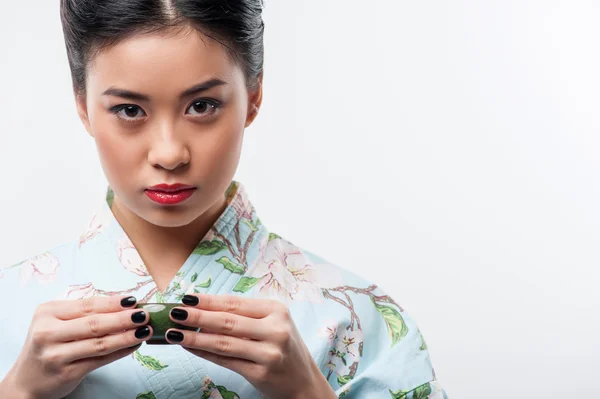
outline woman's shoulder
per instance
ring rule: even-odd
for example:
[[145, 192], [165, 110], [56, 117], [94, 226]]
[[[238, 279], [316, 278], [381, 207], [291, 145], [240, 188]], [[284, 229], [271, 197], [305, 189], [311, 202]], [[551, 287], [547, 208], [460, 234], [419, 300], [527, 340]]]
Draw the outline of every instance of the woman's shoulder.
[[[340, 292], [351, 292], [355, 294], [364, 294], [370, 297], [383, 292], [377, 284], [341, 265], [334, 263], [311, 251], [301, 247], [274, 233], [270, 233], [261, 245], [260, 254], [250, 269], [247, 275], [253, 278], [255, 283], [260, 287], [270, 286], [283, 296], [293, 300], [316, 300], [323, 295], [323, 291]], [[277, 292], [270, 290], [273, 295]]]
[[[380, 288], [376, 283], [345, 268], [327, 261], [322, 257], [302, 248], [279, 236], [271, 234], [268, 241], [262, 246], [260, 258], [249, 271], [249, 278], [246, 282], [254, 285], [248, 292], [256, 297], [275, 297], [288, 303], [293, 310], [297, 310], [303, 325], [309, 332], [318, 327], [328, 338], [330, 350], [324, 360], [326, 367], [338, 376], [339, 385], [349, 389], [351, 380], [362, 379], [366, 391], [382, 389], [381, 380], [388, 385], [386, 391], [393, 397], [431, 397], [442, 398], [428, 354], [428, 348], [416, 322], [393, 297]], [[398, 369], [403, 371], [403, 377], [398, 376]]]
[[313, 252], [309, 251], [274, 233], [269, 233], [260, 246], [260, 253], [248, 271], [247, 275], [253, 285], [249, 287], [257, 291], [255, 287], [266, 296], [271, 296], [293, 301], [321, 302], [324, 289], [341, 289], [345, 287], [362, 287], [372, 290], [377, 289], [375, 285], [360, 276], [341, 266], [331, 262]]
[[312, 252], [302, 248], [275, 234], [270, 234], [268, 241], [261, 246], [261, 255], [248, 272], [246, 280], [240, 282], [244, 289], [256, 297], [276, 298], [288, 304], [307, 303], [327, 305], [318, 307], [318, 311], [329, 312], [333, 309], [337, 312], [349, 313], [350, 319], [372, 329], [377, 326], [382, 335], [388, 334], [395, 344], [413, 332], [421, 339], [416, 323], [405, 311], [399, 303], [376, 283], [342, 266], [335, 264]]
[[60, 285], [61, 281], [68, 275], [72, 266], [77, 247], [77, 241], [73, 240], [56, 246], [20, 261], [18, 263], [0, 268], [0, 285], [3, 285], [2, 295], [6, 294], [9, 290], [20, 291], [30, 289], [34, 291], [53, 291], [52, 288]]

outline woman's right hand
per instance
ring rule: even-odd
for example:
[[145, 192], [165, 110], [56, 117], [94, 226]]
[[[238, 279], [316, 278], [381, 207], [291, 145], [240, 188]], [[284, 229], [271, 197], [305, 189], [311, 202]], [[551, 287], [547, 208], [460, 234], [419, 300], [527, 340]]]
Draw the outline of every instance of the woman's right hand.
[[73, 391], [87, 374], [98, 368], [131, 354], [152, 335], [148, 313], [134, 308], [136, 301], [134, 297], [94, 297], [78, 300], [68, 300], [47, 302], [38, 307], [33, 317], [25, 343], [19, 356], [14, 365], [0, 385], [10, 399], [11, 393], [16, 397], [55, 399], [63, 398]]

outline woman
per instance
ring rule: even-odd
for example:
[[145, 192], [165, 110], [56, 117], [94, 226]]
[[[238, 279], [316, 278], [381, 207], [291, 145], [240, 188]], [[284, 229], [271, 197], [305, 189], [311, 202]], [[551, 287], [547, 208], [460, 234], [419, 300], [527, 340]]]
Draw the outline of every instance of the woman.
[[[261, 223], [241, 184], [232, 180], [237, 167], [245, 128], [254, 121], [262, 101], [263, 43], [262, 5], [260, 0], [61, 0], [61, 15], [78, 113], [87, 131], [95, 141], [109, 187], [104, 203], [79, 238], [0, 272], [0, 287], [4, 300], [19, 298], [18, 313], [2, 312], [0, 339], [0, 397], [5, 398], [339, 398], [444, 398], [444, 394], [435, 379], [425, 342], [413, 320], [376, 286], [301, 249], [273, 233]], [[168, 317], [186, 328], [170, 328], [163, 337], [167, 345], [141, 345], [153, 336], [149, 312], [136, 307], [137, 303], [178, 303]]]

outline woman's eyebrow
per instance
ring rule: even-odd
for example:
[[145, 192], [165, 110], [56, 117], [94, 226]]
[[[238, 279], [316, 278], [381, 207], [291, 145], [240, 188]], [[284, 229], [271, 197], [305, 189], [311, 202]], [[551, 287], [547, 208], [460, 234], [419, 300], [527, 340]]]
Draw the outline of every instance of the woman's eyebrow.
[[[102, 93], [102, 95], [109, 96], [114, 96], [130, 100], [137, 101], [150, 101], [150, 97], [145, 94], [115, 87], [110, 87]], [[210, 89], [214, 87], [227, 84], [226, 82], [220, 79], [215, 78], [198, 84], [184, 91], [180, 96], [180, 98], [184, 98], [192, 95], [197, 94]]]
[[224, 81], [216, 78], [196, 85], [184, 91], [180, 96], [182, 99], [189, 96], [197, 94], [215, 87], [228, 84]]

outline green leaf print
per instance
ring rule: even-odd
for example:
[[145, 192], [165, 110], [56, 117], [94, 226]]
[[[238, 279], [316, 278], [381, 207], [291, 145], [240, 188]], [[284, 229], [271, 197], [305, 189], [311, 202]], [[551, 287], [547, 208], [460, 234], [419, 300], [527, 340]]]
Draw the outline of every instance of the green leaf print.
[[409, 391], [405, 391], [401, 390], [394, 392], [390, 390], [389, 391], [393, 399], [405, 399], [409, 396], [407, 395], [412, 392], [412, 399], [427, 399], [432, 392], [430, 383], [427, 383], [420, 386], [413, 390]]
[[135, 357], [140, 363], [142, 365], [150, 370], [156, 371], [160, 371], [168, 367], [168, 365], [165, 365], [155, 358], [148, 356], [142, 355], [139, 351], [139, 350], [135, 352]]
[[421, 348], [420, 346], [420, 350], [427, 350], [428, 348], [428, 347], [423, 336], [421, 332], [419, 332], [421, 337], [422, 343]]
[[245, 271], [243, 267], [238, 265], [232, 261], [232, 260], [227, 257], [223, 257], [216, 261], [223, 265], [225, 269], [233, 273], [242, 275]]
[[212, 282], [210, 276], [209, 279], [203, 283], [196, 285], [196, 287], [203, 288], [209, 288]]
[[109, 208], [112, 208], [112, 206], [114, 199], [114, 191], [111, 189], [110, 188], [107, 192], [106, 201], [108, 205]]
[[377, 309], [383, 317], [386, 323], [392, 342], [391, 346], [393, 347], [395, 345], [406, 336], [408, 332], [408, 328], [405, 323], [402, 317], [398, 311], [392, 307], [383, 305], [379, 305], [371, 298], [373, 302]]
[[222, 242], [217, 240], [211, 241], [204, 241], [200, 242], [193, 252], [193, 254], [200, 255], [213, 255], [227, 248], [226, 244]]
[[242, 277], [233, 290], [235, 292], [245, 293], [255, 286], [258, 282], [262, 280], [262, 278], [244, 277]]
[[407, 394], [411, 391], [403, 391], [401, 390], [394, 392], [390, 390], [391, 391], [389, 391], [393, 399], [405, 399], [407, 398]]
[[419, 387], [414, 390], [413, 397], [412, 399], [427, 399], [427, 398], [432, 392], [431, 387], [432, 386], [428, 383]]
[[278, 235], [274, 233], [270, 233], [269, 238], [269, 242], [277, 239], [281, 239], [282, 238]]
[[235, 182], [232, 182], [227, 189], [225, 193], [226, 200], [229, 205], [231, 203], [233, 198], [237, 192], [238, 186]]
[[247, 225], [248, 225], [251, 230], [251, 231], [255, 232], [258, 231], [257, 225], [256, 227], [250, 220], [244, 219], [243, 222]]
[[165, 303], [165, 300], [162, 292], [158, 291], [156, 293], [156, 303]]
[[198, 275], [197, 271], [196, 274], [195, 272], [193, 276], [192, 274], [191, 281], [193, 283], [197, 280], [198, 276]]
[[221, 386], [216, 386], [217, 389], [223, 398], [224, 399], [240, 399], [239, 395], [236, 393], [232, 391], [227, 390], [225, 387]]
[[340, 387], [342, 387], [352, 380], [353, 378], [352, 376], [348, 375], [344, 376], [338, 376], [337, 380]]
[[136, 399], [156, 399], [156, 398], [153, 392], [144, 392], [146, 393], [141, 393], [137, 395]]

